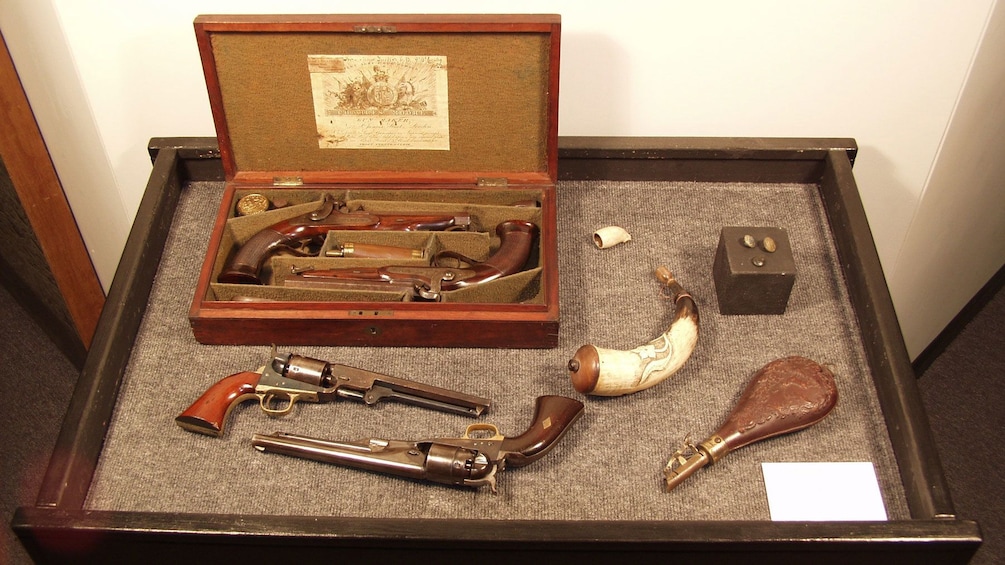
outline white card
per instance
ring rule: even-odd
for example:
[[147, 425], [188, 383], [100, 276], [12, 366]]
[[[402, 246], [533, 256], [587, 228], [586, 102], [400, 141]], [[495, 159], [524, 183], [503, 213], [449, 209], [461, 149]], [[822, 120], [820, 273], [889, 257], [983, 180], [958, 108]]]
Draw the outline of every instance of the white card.
[[771, 519], [775, 521], [886, 521], [887, 516], [872, 462], [769, 462], [761, 464], [765, 483]]

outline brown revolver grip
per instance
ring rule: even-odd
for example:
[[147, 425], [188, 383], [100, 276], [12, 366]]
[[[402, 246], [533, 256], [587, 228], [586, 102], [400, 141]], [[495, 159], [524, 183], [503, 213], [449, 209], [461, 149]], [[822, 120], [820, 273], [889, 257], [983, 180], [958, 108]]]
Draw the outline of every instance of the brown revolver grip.
[[583, 413], [584, 405], [579, 401], [561, 396], [540, 396], [536, 401], [532, 425], [522, 435], [504, 438], [500, 449], [507, 454], [505, 458], [507, 466], [520, 467], [525, 466], [546, 455], [570, 427]]
[[723, 439], [728, 452], [763, 439], [796, 431], [811, 426], [826, 416], [836, 404], [838, 395], [833, 376], [830, 370], [809, 359], [795, 356], [774, 360], [764, 366], [755, 374], [741, 396], [736, 406], [715, 434]]
[[211, 387], [187, 409], [174, 419], [178, 425], [189, 431], [219, 437], [223, 434], [223, 430], [226, 419], [233, 407], [244, 400], [255, 396], [255, 388], [261, 377], [260, 373], [247, 371], [235, 374], [224, 378]]

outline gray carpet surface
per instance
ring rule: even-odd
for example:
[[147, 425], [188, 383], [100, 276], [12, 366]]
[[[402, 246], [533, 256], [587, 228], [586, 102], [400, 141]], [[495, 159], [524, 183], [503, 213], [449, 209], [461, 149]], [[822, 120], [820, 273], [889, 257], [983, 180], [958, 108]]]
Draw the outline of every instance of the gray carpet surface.
[[[395, 403], [369, 407], [349, 401], [301, 407], [285, 419], [269, 419], [250, 401], [233, 411], [225, 437], [217, 439], [188, 433], [172, 420], [210, 386], [226, 375], [259, 367], [268, 357], [269, 346], [204, 346], [193, 340], [187, 314], [223, 184], [197, 182], [184, 193], [86, 504], [88, 509], [327, 516], [581, 520], [769, 520], [760, 467], [762, 461], [871, 461], [875, 466], [890, 519], [908, 519], [902, 485], [865, 361], [854, 316], [846, 294], [823, 211], [813, 185], [669, 183], [563, 182], [558, 187], [562, 327], [559, 347], [549, 350], [302, 347], [296, 353], [490, 397], [494, 408], [480, 420], [493, 423], [507, 436], [523, 432], [529, 424], [536, 396], [556, 393], [585, 400], [586, 413], [552, 453], [528, 467], [503, 471], [498, 493], [434, 485], [254, 451], [249, 442], [253, 432], [285, 431], [336, 440], [376, 437], [413, 440], [461, 434], [472, 420]], [[832, 414], [812, 428], [743, 448], [696, 474], [671, 494], [661, 488], [662, 467], [686, 435], [700, 441], [718, 427], [755, 371], [771, 360], [796, 353], [832, 366], [841, 398]], [[653, 271], [665, 263], [699, 302], [702, 330], [695, 353], [680, 372], [662, 384], [634, 395], [608, 399], [583, 398], [572, 389], [564, 366], [582, 343], [626, 350], [648, 341], [664, 330], [671, 310], [659, 297]], [[721, 227], [730, 225], [786, 227], [795, 249], [798, 276], [784, 316], [719, 316], [710, 270]], [[609, 250], [596, 250], [590, 239], [595, 228], [618, 224], [632, 232], [633, 241]]]

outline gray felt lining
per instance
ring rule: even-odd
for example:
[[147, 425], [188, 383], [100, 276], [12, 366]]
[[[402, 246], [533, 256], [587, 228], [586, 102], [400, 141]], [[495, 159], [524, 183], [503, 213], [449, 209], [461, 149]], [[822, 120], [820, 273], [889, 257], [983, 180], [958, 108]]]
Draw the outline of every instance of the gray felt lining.
[[[554, 451], [528, 467], [501, 472], [498, 493], [429, 484], [254, 451], [249, 442], [252, 433], [284, 431], [337, 440], [377, 437], [412, 440], [461, 435], [472, 419], [389, 402], [372, 408], [347, 400], [324, 405], [302, 404], [284, 419], [270, 419], [251, 401], [233, 411], [224, 438], [213, 438], [183, 431], [172, 420], [220, 377], [261, 366], [268, 359], [269, 347], [200, 345], [193, 338], [187, 314], [224, 184], [196, 182], [184, 190], [85, 507], [96, 510], [322, 516], [592, 520], [769, 520], [760, 463], [766, 461], [871, 461], [875, 466], [890, 519], [909, 519], [905, 496], [823, 210], [814, 185], [716, 183], [583, 181], [558, 184], [561, 327], [559, 347], [547, 350], [302, 347], [293, 352], [492, 398], [494, 406], [481, 420], [496, 424], [503, 434], [516, 435], [528, 428], [537, 395], [560, 394], [584, 400], [587, 410]], [[661, 487], [662, 468], [687, 434], [698, 442], [718, 428], [752, 374], [770, 360], [795, 353], [830, 365], [836, 376], [840, 402], [831, 414], [813, 428], [746, 446], [694, 475], [669, 494]], [[619, 398], [586, 398], [573, 391], [564, 366], [582, 343], [626, 350], [648, 341], [666, 328], [671, 306], [660, 298], [653, 271], [665, 263], [700, 304], [701, 332], [695, 353], [678, 374], [651, 389]], [[783, 226], [792, 241], [798, 273], [786, 313], [778, 316], [723, 316], [718, 313], [711, 269], [721, 226]], [[593, 230], [616, 223], [632, 233], [632, 242], [599, 251], [590, 240]]]

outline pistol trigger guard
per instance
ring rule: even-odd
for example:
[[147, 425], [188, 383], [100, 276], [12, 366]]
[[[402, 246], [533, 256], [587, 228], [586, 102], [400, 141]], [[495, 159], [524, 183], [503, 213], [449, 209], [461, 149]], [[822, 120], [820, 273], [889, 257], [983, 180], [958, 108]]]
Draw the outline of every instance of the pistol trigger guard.
[[[464, 434], [463, 439], [476, 439], [499, 440], [505, 439], [505, 437], [500, 434], [496, 426], [490, 423], [475, 423], [467, 426]], [[484, 431], [492, 433], [494, 435], [489, 438], [472, 438], [470, 433]]]
[[287, 251], [299, 257], [316, 257], [320, 252], [320, 250], [324, 243], [324, 237], [318, 236], [305, 239], [297, 240], [295, 245], [287, 243], [279, 247], [283, 251]]
[[437, 253], [434, 257], [432, 262], [432, 266], [439, 267], [447, 267], [442, 262], [443, 259], [448, 258], [453, 259], [457, 262], [457, 266], [453, 268], [462, 268], [461, 265], [473, 266], [482, 263], [464, 255], [453, 251], [445, 250]]
[[[281, 417], [291, 412], [300, 395], [295, 393], [285, 393], [279, 394], [272, 392], [259, 395], [260, 403], [262, 409], [268, 416], [276, 418]], [[272, 408], [273, 401], [283, 396], [288, 403], [286, 406], [280, 409]]]
[[442, 279], [439, 277], [431, 277], [429, 286], [428, 288], [421, 283], [414, 286], [416, 293], [425, 300], [436, 301], [440, 301], [442, 295], [441, 292], [441, 285]]
[[292, 255], [296, 257], [312, 257], [317, 256], [309, 253], [309, 242], [298, 241], [296, 244], [281, 244], [276, 246], [275, 249], [276, 253], [284, 254], [283, 253]]
[[442, 286], [443, 282], [450, 282], [458, 279], [458, 268], [441, 268], [434, 275], [429, 277], [429, 285], [428, 289], [423, 285], [416, 285], [415, 289], [419, 296], [424, 299], [434, 301], [440, 301], [442, 298]]

